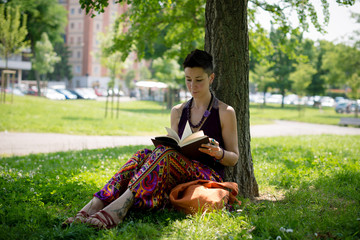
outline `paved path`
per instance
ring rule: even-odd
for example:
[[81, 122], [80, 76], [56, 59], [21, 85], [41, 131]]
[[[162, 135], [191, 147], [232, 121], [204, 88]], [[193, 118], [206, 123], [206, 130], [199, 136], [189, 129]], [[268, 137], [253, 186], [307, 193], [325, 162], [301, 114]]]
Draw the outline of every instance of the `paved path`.
[[[103, 148], [130, 145], [151, 145], [151, 136], [85, 136], [49, 133], [24, 133], [0, 132], [0, 155], [26, 155], [32, 153], [45, 153], [61, 151]], [[360, 128], [343, 127], [331, 125], [314, 124], [286, 121], [275, 121], [275, 124], [261, 125], [255, 125], [250, 128], [251, 136], [252, 137], [293, 136], [302, 135], [316, 135], [325, 134], [348, 135], [360, 135]]]

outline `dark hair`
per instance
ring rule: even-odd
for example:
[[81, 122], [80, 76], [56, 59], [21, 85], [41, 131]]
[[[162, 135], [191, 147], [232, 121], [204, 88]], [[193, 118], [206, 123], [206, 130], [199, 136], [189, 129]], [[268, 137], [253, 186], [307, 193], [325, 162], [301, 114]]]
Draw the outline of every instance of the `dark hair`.
[[213, 73], [213, 66], [212, 62], [213, 58], [210, 54], [205, 51], [199, 50], [200, 49], [196, 49], [189, 54], [188, 54], [183, 63], [183, 67], [184, 69], [187, 67], [193, 68], [194, 67], [199, 67], [203, 68], [205, 72], [209, 75]]

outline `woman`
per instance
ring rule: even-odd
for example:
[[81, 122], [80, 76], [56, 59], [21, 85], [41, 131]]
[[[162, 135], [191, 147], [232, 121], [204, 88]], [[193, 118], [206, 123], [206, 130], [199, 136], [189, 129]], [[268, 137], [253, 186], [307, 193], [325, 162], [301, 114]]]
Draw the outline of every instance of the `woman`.
[[237, 136], [236, 114], [233, 108], [215, 98], [209, 89], [215, 77], [213, 71], [212, 56], [205, 51], [195, 50], [188, 55], [183, 64], [185, 74], [186, 86], [193, 97], [187, 102], [173, 107], [171, 111], [171, 128], [182, 136], [187, 120], [193, 131], [203, 130], [210, 140], [210, 144], [203, 144], [199, 150], [209, 156], [201, 159], [189, 159], [170, 147], [160, 145], [153, 150], [143, 149], [134, 154], [129, 160], [110, 180], [100, 191], [94, 194], [94, 198], [74, 217], [66, 220], [65, 225], [74, 222], [86, 223], [96, 228], [105, 229], [116, 227], [124, 218], [131, 207], [147, 209], [160, 207], [166, 204], [170, 190], [179, 184], [198, 179], [204, 179], [222, 182], [224, 166], [234, 166], [237, 162], [239, 154]]

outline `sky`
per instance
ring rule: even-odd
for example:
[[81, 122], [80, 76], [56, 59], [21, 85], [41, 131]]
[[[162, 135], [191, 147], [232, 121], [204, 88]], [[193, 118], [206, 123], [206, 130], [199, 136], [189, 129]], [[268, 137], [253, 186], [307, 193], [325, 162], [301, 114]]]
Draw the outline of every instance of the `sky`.
[[[323, 28], [328, 32], [323, 35], [316, 31], [314, 27], [310, 24], [309, 32], [305, 32], [304, 35], [305, 38], [309, 38], [313, 40], [318, 40], [322, 39], [336, 43], [341, 42], [349, 42], [348, 36], [355, 35], [352, 33], [356, 30], [360, 31], [360, 23], [356, 23], [355, 19], [351, 18], [351, 12], [360, 13], [360, 1], [356, 0], [356, 3], [352, 6], [339, 6], [335, 0], [328, 0], [329, 4], [330, 17], [329, 24]], [[317, 10], [319, 22], [323, 20], [320, 0], [311, 0]], [[270, 18], [267, 18], [262, 12], [261, 14], [262, 19], [261, 23], [266, 29], [270, 29]], [[295, 15], [297, 14], [292, 14], [290, 18], [293, 23], [298, 22]]]

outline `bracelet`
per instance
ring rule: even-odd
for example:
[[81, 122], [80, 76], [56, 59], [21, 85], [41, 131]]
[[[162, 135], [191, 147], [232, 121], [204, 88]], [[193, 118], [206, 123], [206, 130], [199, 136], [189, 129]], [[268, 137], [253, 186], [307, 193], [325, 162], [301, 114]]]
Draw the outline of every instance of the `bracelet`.
[[215, 162], [220, 163], [223, 159], [225, 155], [225, 150], [221, 148], [223, 152], [222, 157], [219, 159], [218, 160], [215, 156], [214, 158]]

